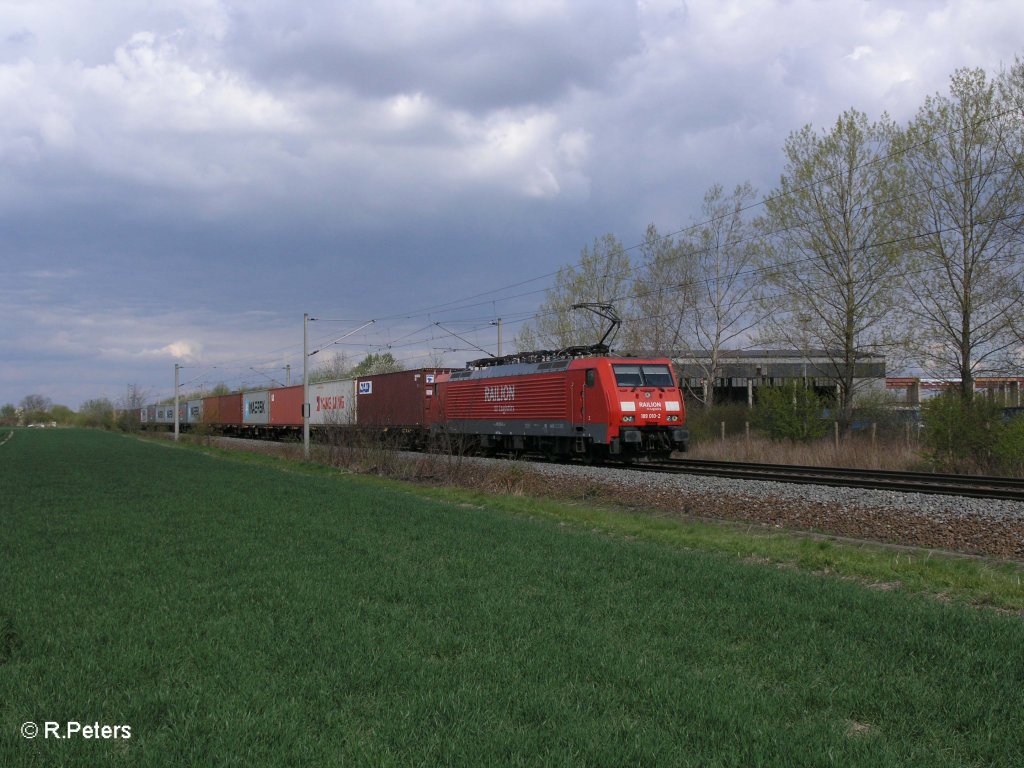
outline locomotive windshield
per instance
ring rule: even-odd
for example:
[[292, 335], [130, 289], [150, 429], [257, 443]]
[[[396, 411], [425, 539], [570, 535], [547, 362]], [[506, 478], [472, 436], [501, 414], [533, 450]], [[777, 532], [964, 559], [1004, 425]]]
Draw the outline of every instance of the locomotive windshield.
[[617, 385], [621, 387], [655, 387], [670, 388], [675, 386], [671, 371], [667, 365], [612, 365], [615, 373]]

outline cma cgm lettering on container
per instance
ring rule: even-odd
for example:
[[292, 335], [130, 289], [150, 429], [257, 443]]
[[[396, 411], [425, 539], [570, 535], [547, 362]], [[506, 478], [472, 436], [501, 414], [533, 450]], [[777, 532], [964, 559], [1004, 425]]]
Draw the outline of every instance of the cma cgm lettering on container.
[[525, 360], [514, 356], [505, 359], [476, 361], [481, 366], [438, 376], [429, 419], [434, 434], [471, 440], [483, 453], [532, 453], [555, 457], [609, 458], [662, 457], [688, 448], [684, 402], [668, 359], [646, 359], [599, 356]]

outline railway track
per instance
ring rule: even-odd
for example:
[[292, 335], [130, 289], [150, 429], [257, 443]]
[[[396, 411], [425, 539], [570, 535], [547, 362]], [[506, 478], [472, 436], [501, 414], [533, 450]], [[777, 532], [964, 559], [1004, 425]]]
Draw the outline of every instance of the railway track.
[[697, 474], [728, 478], [860, 488], [889, 491], [962, 496], [977, 498], [999, 499], [1024, 502], [1024, 480], [1001, 477], [959, 475], [839, 468], [680, 459], [633, 466], [646, 471], [687, 474]]
[[[622, 467], [634, 470], [672, 474], [694, 474], [746, 480], [757, 480], [801, 484], [966, 497], [1024, 502], [1024, 480], [996, 476], [954, 475], [919, 472], [901, 472], [878, 470], [754, 463], [692, 459], [674, 459], [666, 461], [629, 464]], [[245, 442], [264, 446], [268, 441], [237, 438], [221, 438], [238, 443]]]

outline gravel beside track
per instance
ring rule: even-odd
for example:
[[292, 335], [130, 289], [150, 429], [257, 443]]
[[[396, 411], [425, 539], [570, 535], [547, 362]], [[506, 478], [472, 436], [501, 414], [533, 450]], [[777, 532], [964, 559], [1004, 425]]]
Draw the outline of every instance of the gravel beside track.
[[1017, 502], [749, 480], [737, 480], [696, 475], [674, 475], [605, 467], [589, 467], [538, 463], [529, 465], [531, 470], [563, 484], [587, 482], [605, 487], [614, 501], [632, 506], [652, 506], [678, 515], [751, 522], [773, 527], [812, 531], [845, 537], [1024, 560], [1024, 504]]

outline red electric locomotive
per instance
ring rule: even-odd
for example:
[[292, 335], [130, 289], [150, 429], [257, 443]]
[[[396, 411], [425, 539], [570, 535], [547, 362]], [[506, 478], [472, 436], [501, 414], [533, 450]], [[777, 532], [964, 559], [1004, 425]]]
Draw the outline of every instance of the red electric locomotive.
[[644, 457], [665, 458], [673, 451], [685, 451], [688, 446], [684, 400], [676, 383], [669, 360], [598, 356], [543, 358], [547, 355], [524, 356], [474, 362], [475, 368], [438, 375], [435, 395], [428, 404], [431, 429], [436, 439], [454, 435], [469, 442], [485, 453], [534, 454], [555, 458], [614, 459], [627, 460]]

